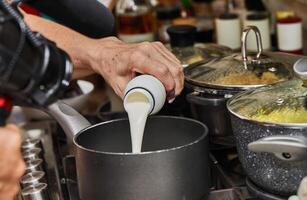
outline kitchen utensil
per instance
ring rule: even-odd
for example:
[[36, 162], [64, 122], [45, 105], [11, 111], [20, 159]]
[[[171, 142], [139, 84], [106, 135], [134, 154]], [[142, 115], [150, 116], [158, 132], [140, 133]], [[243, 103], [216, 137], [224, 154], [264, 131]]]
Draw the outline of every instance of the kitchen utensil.
[[304, 117], [297, 113], [307, 113], [305, 105], [305, 98], [307, 95], [307, 88], [303, 87], [303, 82], [300, 80], [289, 81], [257, 89], [253, 91], [248, 91], [238, 94], [228, 101], [227, 107], [230, 112], [233, 130], [235, 137], [240, 160], [249, 178], [259, 187], [268, 192], [288, 197], [296, 192], [300, 182], [307, 174], [307, 164], [306, 160], [307, 154], [307, 122]]
[[24, 188], [21, 192], [23, 200], [50, 200], [48, 193], [48, 188], [47, 184], [43, 183], [38, 183], [38, 184]]
[[[234, 141], [230, 119], [226, 106], [227, 100], [234, 95], [242, 91], [258, 88], [262, 86], [284, 81], [288, 80], [293, 78], [291, 63], [285, 62], [280, 60], [285, 54], [280, 55], [272, 53], [262, 53], [261, 35], [257, 27], [252, 26], [244, 29], [242, 36], [242, 50], [241, 54], [235, 54], [225, 57], [197, 63], [189, 66], [184, 69], [185, 77], [185, 87], [195, 92], [187, 95], [187, 99], [191, 106], [193, 118], [197, 119], [209, 126], [209, 133], [212, 143], [227, 145], [234, 145]], [[251, 30], [255, 33], [259, 51], [255, 54], [249, 54], [247, 51], [247, 36]]]
[[176, 117], [165, 117], [161, 116], [153, 117], [149, 117], [145, 130], [142, 153], [136, 154], [131, 153], [131, 143], [129, 131], [129, 123], [127, 119], [116, 120], [105, 122], [91, 126], [87, 121], [74, 110], [62, 102], [58, 102], [48, 108], [51, 115], [54, 116], [64, 129], [68, 137], [73, 140], [76, 149], [75, 153], [79, 187], [81, 199], [92, 200], [102, 199], [121, 200], [142, 200], [145, 198], [149, 200], [160, 199], [158, 200], [199, 199], [204, 198], [208, 193], [209, 181], [208, 172], [208, 149], [207, 128], [201, 123], [191, 119]]

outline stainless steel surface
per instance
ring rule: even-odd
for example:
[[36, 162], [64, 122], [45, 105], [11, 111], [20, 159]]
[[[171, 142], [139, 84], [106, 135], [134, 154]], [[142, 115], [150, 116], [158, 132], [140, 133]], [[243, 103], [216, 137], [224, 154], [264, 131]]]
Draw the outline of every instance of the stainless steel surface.
[[[57, 150], [57, 146], [55, 146], [54, 138], [54, 134], [56, 134], [57, 127], [55, 121], [46, 120], [45, 121], [33, 122], [28, 123], [22, 126], [23, 129], [28, 130], [39, 129], [43, 130], [39, 138], [41, 141], [43, 152], [44, 150], [44, 167], [43, 169], [46, 174], [45, 178], [48, 183], [48, 192], [49, 200], [65, 200], [67, 199], [65, 195], [65, 189], [63, 189], [63, 185], [61, 184], [60, 167], [61, 167], [60, 160]], [[34, 134], [27, 135], [27, 131], [25, 131], [25, 138], [33, 138]], [[16, 200], [23, 200], [21, 193], [16, 197]], [[34, 137], [34, 138], [39, 139], [35, 137]]]
[[243, 31], [241, 41], [241, 50], [243, 59], [246, 69], [247, 69], [248, 56], [247, 47], [247, 35], [248, 35], [250, 31], [252, 31], [254, 32], [256, 36], [257, 48], [257, 52], [256, 59], [260, 59], [263, 49], [261, 35], [259, 29], [255, 26], [247, 26]]
[[25, 173], [28, 173], [36, 171], [44, 171], [43, 162], [43, 160], [41, 159], [35, 159], [33, 160], [29, 160], [25, 162], [26, 166]]
[[45, 172], [41, 171], [37, 171], [35, 172], [31, 172], [26, 174], [21, 177], [20, 182], [22, 188], [26, 188], [26, 187], [35, 185], [39, 183], [47, 183], [47, 182], [45, 178]]
[[25, 161], [33, 160], [38, 159], [42, 159], [42, 149], [40, 148], [34, 148], [30, 149], [27, 149], [22, 152], [22, 155]]
[[32, 139], [29, 138], [25, 139], [22, 143], [21, 148], [23, 151], [26, 150], [35, 148], [39, 148], [43, 147], [41, 145], [41, 141], [38, 139]]
[[302, 161], [306, 160], [307, 154], [307, 139], [306, 137], [298, 136], [286, 136], [280, 135], [282, 136], [275, 135], [277, 136], [272, 136], [264, 137], [256, 141], [252, 142], [248, 144], [248, 150], [257, 153], [272, 153], [278, 158], [282, 160], [289, 161]]
[[23, 200], [50, 200], [47, 189], [48, 185], [44, 183], [38, 183], [38, 184], [24, 188], [21, 193], [22, 195]]
[[55, 118], [58, 123], [60, 123], [68, 137], [71, 142], [73, 141], [73, 138], [75, 134], [76, 134], [83, 129], [90, 126], [91, 125], [85, 118], [72, 108], [63, 102], [62, 101], [58, 101], [48, 107], [48, 113]]

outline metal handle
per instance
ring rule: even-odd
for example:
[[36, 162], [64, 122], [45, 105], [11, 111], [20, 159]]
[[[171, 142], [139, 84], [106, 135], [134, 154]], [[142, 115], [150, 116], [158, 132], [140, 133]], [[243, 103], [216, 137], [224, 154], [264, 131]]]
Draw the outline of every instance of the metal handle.
[[307, 58], [301, 58], [295, 62], [293, 66], [293, 69], [295, 73], [300, 79], [304, 81], [304, 86], [306, 86], [307, 76]]
[[63, 102], [61, 101], [57, 101], [57, 102], [49, 106], [47, 112], [53, 117], [54, 117], [64, 130], [65, 133], [68, 138], [72, 141], [74, 136], [75, 135], [80, 131], [85, 128], [89, 127], [91, 124], [80, 114], [75, 110]]
[[245, 65], [245, 67], [248, 60], [247, 43], [247, 38], [248, 34], [252, 29], [254, 32], [256, 37], [257, 47], [257, 52], [256, 59], [260, 59], [261, 53], [262, 55], [263, 48], [262, 43], [261, 34], [259, 30], [256, 26], [247, 26], [243, 31], [243, 32], [241, 40], [241, 49], [243, 60]]
[[248, 149], [253, 152], [260, 153], [271, 153], [275, 154], [275, 156], [279, 158], [279, 159], [292, 161], [293, 160], [305, 160], [307, 157], [307, 138], [302, 136], [268, 136], [255, 141], [248, 144]]

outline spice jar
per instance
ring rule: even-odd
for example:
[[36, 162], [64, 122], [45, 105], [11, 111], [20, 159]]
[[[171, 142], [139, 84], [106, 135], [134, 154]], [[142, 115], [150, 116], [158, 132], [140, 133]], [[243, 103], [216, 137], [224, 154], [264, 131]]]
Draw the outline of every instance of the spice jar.
[[169, 41], [169, 37], [166, 31], [168, 27], [170, 27], [172, 24], [173, 20], [179, 17], [180, 17], [180, 13], [181, 11], [179, 6], [177, 5], [175, 6], [161, 6], [157, 7], [156, 12], [157, 16], [158, 30], [158, 34], [159, 40], [165, 43]]
[[136, 43], [146, 41], [153, 41], [155, 38], [155, 28], [154, 24], [153, 11], [149, 0], [119, 0], [116, 5], [116, 16], [117, 24], [118, 38], [126, 42], [132, 43]]
[[301, 54], [303, 54], [303, 44], [302, 23], [302, 19], [296, 16], [287, 16], [289, 17], [282, 18], [277, 20], [277, 27], [278, 47], [279, 51], [290, 53]]

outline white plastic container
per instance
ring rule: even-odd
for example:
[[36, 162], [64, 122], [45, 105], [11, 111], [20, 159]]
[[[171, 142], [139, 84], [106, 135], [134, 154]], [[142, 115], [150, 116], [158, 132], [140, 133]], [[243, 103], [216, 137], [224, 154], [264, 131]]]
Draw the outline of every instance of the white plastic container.
[[127, 106], [127, 102], [130, 96], [136, 93], [140, 93], [144, 95], [147, 99], [151, 106], [150, 112], [149, 114], [151, 115], [156, 113], [160, 111], [164, 104], [166, 99], [166, 92], [164, 87], [162, 83], [156, 78], [150, 75], [140, 75], [131, 80], [128, 84], [125, 90], [124, 104], [124, 108], [126, 104]]
[[235, 14], [225, 14], [216, 19], [217, 41], [218, 44], [227, 46], [233, 49], [240, 49], [241, 45], [241, 27], [240, 18]]
[[[261, 34], [263, 47], [263, 50], [269, 50], [271, 49], [271, 45], [270, 26], [269, 19], [266, 15], [262, 14], [249, 14], [244, 21], [244, 27], [251, 26], [256, 26], [259, 30]], [[254, 34], [249, 34], [247, 40], [247, 49], [251, 51], [257, 51], [257, 46], [256, 39]]]

